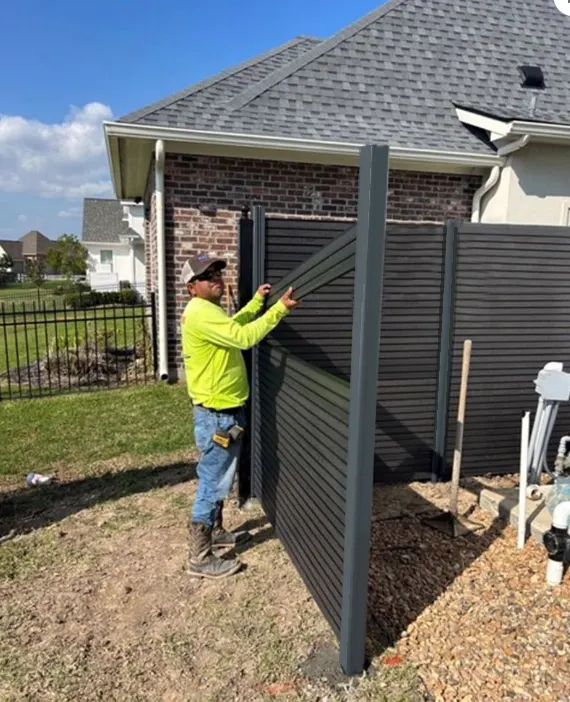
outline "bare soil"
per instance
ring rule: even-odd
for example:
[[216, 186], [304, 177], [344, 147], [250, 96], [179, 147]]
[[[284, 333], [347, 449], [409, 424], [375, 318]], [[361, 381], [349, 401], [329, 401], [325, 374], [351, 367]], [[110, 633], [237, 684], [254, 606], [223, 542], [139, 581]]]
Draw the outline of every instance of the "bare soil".
[[339, 671], [336, 640], [261, 512], [245, 513], [230, 502], [226, 515], [230, 528], [251, 528], [255, 538], [240, 555], [245, 567], [238, 575], [221, 583], [193, 580], [186, 575], [186, 522], [195, 487], [192, 453], [178, 453], [159, 460], [106, 462], [90, 468], [88, 477], [60, 470], [58, 485], [30, 491], [8, 477], [0, 485], [0, 648], [0, 699], [46, 701], [86, 700], [241, 701], [289, 700], [417, 702], [431, 700], [564, 702], [568, 697], [570, 577], [555, 593], [544, 584], [546, 558], [542, 548], [530, 542], [522, 553], [516, 550], [514, 533], [475, 508], [480, 482], [470, 481], [461, 492], [461, 508], [484, 526], [478, 533], [452, 540], [426, 526], [423, 519], [444, 505], [448, 486], [417, 485], [376, 489], [371, 562], [369, 642], [370, 667], [363, 677], [349, 680]]
[[0, 593], [0, 699], [41, 701], [148, 700], [212, 702], [274, 700], [354, 700], [419, 701], [427, 698], [413, 665], [388, 666], [360, 679], [348, 680], [338, 669], [338, 654], [334, 637], [262, 513], [244, 513], [231, 503], [225, 513], [229, 528], [250, 528], [255, 538], [240, 555], [245, 567], [239, 574], [222, 582], [200, 581], [187, 577], [186, 517], [196, 488], [192, 454], [177, 454], [157, 462], [117, 461], [96, 466], [86, 479], [60, 471], [60, 484], [44, 489], [23, 489], [12, 479], [4, 479], [0, 521]]

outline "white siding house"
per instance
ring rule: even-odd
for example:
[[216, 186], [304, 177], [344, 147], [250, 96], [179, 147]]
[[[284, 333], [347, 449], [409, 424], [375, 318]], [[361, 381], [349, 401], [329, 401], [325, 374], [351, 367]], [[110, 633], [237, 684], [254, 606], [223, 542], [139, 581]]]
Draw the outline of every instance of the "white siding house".
[[86, 198], [84, 203], [82, 242], [89, 252], [87, 276], [88, 282], [94, 290], [118, 290], [121, 283], [126, 281], [144, 295], [145, 274], [143, 224], [143, 206], [135, 204], [123, 204], [117, 200]]

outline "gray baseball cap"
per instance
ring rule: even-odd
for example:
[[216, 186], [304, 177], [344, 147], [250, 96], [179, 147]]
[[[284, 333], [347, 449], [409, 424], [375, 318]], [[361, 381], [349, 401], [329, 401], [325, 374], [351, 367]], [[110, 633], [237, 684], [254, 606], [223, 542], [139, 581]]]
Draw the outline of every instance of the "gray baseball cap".
[[181, 278], [184, 285], [186, 285], [195, 277], [205, 272], [208, 268], [214, 264], [218, 264], [220, 270], [225, 268], [227, 264], [225, 260], [218, 257], [214, 254], [210, 253], [198, 253], [197, 255], [188, 259], [184, 264], [182, 269]]

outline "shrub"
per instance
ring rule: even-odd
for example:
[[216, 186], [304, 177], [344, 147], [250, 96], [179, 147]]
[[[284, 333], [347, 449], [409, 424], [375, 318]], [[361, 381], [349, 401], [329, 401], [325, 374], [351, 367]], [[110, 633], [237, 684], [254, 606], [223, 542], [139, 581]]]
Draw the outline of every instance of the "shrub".
[[126, 305], [135, 305], [138, 301], [138, 296], [137, 292], [131, 289], [114, 292], [104, 292], [92, 291], [85, 293], [71, 292], [66, 294], [64, 300], [66, 306], [75, 309], [81, 309], [103, 305], [115, 305], [119, 304]]

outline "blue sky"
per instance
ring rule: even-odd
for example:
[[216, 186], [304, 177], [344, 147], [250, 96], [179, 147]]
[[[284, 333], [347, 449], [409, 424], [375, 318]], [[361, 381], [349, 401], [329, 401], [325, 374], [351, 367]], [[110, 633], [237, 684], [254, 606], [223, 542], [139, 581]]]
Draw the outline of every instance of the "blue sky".
[[331, 0], [288, 0], [287, 4], [252, 0], [197, 2], [190, 0], [87, 2], [22, 0], [4, 5], [0, 15], [3, 29], [0, 45], [0, 193], [0, 238], [14, 239], [35, 228], [54, 238], [63, 233], [81, 234], [82, 197], [112, 197], [101, 126], [103, 119], [118, 117], [186, 87], [206, 77], [302, 35], [326, 38], [383, 4], [381, 0]]

